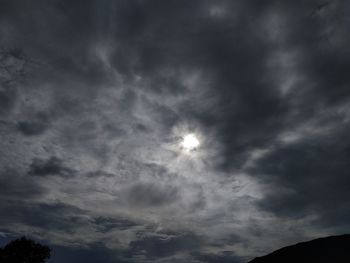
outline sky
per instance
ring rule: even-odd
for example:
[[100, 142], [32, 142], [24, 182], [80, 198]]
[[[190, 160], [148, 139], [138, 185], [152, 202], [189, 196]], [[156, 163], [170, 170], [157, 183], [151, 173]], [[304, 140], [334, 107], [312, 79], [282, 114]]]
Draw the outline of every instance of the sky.
[[[242, 263], [287, 245], [319, 237], [350, 232], [350, 49], [349, 1], [298, 0], [294, 1], [248, 0], [75, 0], [0, 0], [0, 243], [25, 235], [53, 248], [50, 263], [100, 262], [107, 263]], [[199, 146], [191, 150], [183, 148], [183, 138], [190, 134], [198, 140]]]

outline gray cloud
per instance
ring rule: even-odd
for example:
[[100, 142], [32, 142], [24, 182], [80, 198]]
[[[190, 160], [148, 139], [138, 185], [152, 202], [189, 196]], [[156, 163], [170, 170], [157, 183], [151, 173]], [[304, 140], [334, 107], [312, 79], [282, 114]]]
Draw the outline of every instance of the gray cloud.
[[172, 234], [168, 234], [164, 233], [153, 236], [146, 236], [141, 239], [134, 241], [130, 243], [130, 248], [134, 256], [140, 254], [145, 256], [149, 259], [156, 259], [160, 257], [164, 257], [171, 256], [179, 252], [183, 253], [188, 251], [192, 251], [200, 246], [201, 241], [199, 237], [197, 237], [191, 233], [184, 233], [176, 235]]
[[282, 215], [299, 217], [304, 216], [311, 212], [315, 212], [321, 217], [323, 222], [327, 218], [333, 218], [332, 225], [344, 224], [344, 221], [339, 218], [348, 216], [345, 208], [348, 204], [347, 197], [349, 183], [347, 174], [348, 168], [347, 158], [349, 149], [347, 135], [348, 125], [344, 125], [344, 129], [338, 128], [336, 134], [331, 134], [302, 141], [291, 146], [287, 147], [283, 146], [260, 160], [258, 173], [263, 174], [267, 180], [271, 180], [277, 187], [266, 196], [261, 203], [263, 207]]
[[17, 171], [10, 169], [6, 169], [1, 172], [0, 183], [1, 181], [0, 188], [0, 194], [4, 200], [10, 199], [14, 199], [19, 200], [24, 199], [31, 198], [42, 195], [45, 191], [45, 189], [39, 185], [34, 181], [24, 176], [19, 175]]
[[166, 205], [175, 201], [179, 198], [179, 190], [171, 185], [166, 186], [162, 186], [142, 183], [140, 184], [132, 185], [128, 192], [127, 197], [128, 201], [134, 204], [143, 206]]
[[[0, 205], [5, 213], [0, 222], [1, 231], [13, 234], [25, 234], [44, 239], [63, 253], [52, 260], [94, 262], [104, 254], [107, 262], [240, 262], [289, 243], [322, 235], [342, 233], [349, 230], [347, 162], [349, 155], [349, 77], [347, 73], [350, 61], [347, 11], [350, 4], [345, 1], [322, 2], [317, 0], [285, 2], [277, 1], [160, 1], [33, 1], [16, 0], [1, 2], [0, 16]], [[202, 144], [197, 151], [186, 153], [179, 145], [182, 137], [188, 133], [195, 133]]]
[[29, 175], [40, 176], [56, 175], [63, 176], [71, 176], [75, 173], [72, 169], [65, 167], [62, 160], [56, 157], [50, 157], [49, 159], [45, 160], [38, 159], [34, 159], [30, 165], [28, 173]]
[[224, 252], [218, 255], [219, 254], [212, 254], [214, 255], [208, 254], [203, 254], [195, 255], [195, 258], [199, 260], [200, 260], [200, 262], [222, 263], [223, 263], [227, 262], [234, 263], [242, 262], [242, 259], [237, 257], [230, 251], [224, 251]]
[[39, 113], [31, 120], [27, 120], [19, 121], [17, 124], [17, 129], [24, 135], [30, 136], [39, 135], [49, 128], [48, 118], [45, 114], [41, 113]]

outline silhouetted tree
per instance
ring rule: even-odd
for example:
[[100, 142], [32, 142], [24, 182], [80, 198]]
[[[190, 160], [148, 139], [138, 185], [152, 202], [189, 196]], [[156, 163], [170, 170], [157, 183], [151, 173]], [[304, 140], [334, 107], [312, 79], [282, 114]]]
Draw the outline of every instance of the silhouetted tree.
[[4, 248], [0, 248], [0, 263], [45, 263], [46, 259], [50, 258], [50, 248], [44, 245], [42, 245], [24, 237], [14, 240], [7, 244]]

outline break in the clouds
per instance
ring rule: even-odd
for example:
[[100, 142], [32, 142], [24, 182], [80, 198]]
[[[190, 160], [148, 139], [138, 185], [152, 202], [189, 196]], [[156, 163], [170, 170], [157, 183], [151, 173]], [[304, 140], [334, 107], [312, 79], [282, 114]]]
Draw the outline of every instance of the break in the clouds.
[[[25, 235], [42, 240], [54, 247], [52, 262], [76, 260], [87, 262], [242, 262], [290, 243], [329, 234], [349, 232], [350, 168], [350, 103], [349, 2], [344, 0], [330, 1], [202, 1], [197, 0], [73, 1], [6, 0], [0, 2], [0, 227], [2, 238]], [[184, 149], [182, 139], [190, 134], [197, 140], [195, 149]]]

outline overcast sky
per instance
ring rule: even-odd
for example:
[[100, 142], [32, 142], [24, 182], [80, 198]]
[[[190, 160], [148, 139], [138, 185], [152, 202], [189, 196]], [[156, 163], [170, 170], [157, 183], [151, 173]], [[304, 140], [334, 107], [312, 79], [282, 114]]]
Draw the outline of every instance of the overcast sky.
[[[43, 0], [0, 0], [0, 243], [24, 235], [54, 247], [51, 262], [156, 263], [241, 263], [286, 245], [322, 236], [350, 232], [350, 38], [349, 1], [307, 0], [303, 1], [219, 0], [79, 0], [75, 1]], [[190, 152], [180, 145], [187, 134], [193, 134], [200, 141], [200, 146]]]

